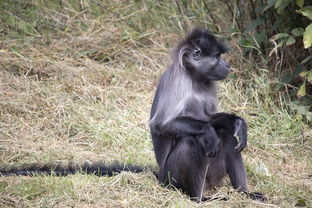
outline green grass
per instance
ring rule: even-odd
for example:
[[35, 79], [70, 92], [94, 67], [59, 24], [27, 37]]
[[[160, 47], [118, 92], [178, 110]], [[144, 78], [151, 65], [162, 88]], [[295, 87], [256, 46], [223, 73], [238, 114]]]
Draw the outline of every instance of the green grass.
[[[91, 161], [120, 162], [156, 167], [148, 125], [150, 108], [158, 78], [168, 64], [170, 50], [185, 33], [185, 30], [195, 25], [216, 29], [209, 16], [205, 14], [204, 5], [198, 1], [190, 1], [188, 10], [171, 2], [153, 1], [129, 1], [129, 5], [116, 1], [82, 1], [82, 12], [78, 1], [58, 1], [30, 0], [24, 3], [0, 1], [0, 165], [6, 165], [39, 162], [70, 161], [81, 163], [87, 160]], [[248, 199], [232, 190], [227, 179], [224, 185], [216, 190], [206, 192], [207, 195], [230, 195], [230, 201], [198, 204], [189, 200], [187, 196], [178, 191], [161, 187], [151, 172], [137, 174], [125, 172], [113, 177], [98, 177], [90, 175], [78, 174], [65, 177], [46, 176], [26, 177], [0, 177], [0, 207], [207, 207], [277, 207], [312, 206], [312, 184], [311, 180], [312, 162], [312, 132], [302, 116], [288, 113], [283, 95], [273, 95], [272, 87], [276, 81], [266, 69], [261, 69], [254, 63], [245, 59], [235, 39], [229, 41], [232, 47], [232, 52], [224, 57], [231, 63], [234, 71], [230, 77], [219, 85], [220, 110], [239, 114], [248, 120], [249, 130], [249, 144], [243, 154], [247, 169], [250, 190], [265, 193], [268, 198], [268, 203], [261, 203]], [[222, 31], [226, 31], [231, 22], [227, 17], [224, 8], [212, 0], [209, 5], [214, 8], [213, 13]]]

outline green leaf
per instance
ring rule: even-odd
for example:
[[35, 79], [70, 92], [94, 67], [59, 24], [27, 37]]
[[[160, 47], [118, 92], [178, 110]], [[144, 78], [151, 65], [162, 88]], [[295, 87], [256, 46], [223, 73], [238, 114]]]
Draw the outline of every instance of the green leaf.
[[296, 37], [303, 36], [304, 30], [303, 28], [296, 28], [292, 30], [291, 33]]
[[291, 73], [286, 74], [280, 78], [280, 81], [283, 83], [288, 84], [304, 70], [303, 65], [299, 64], [297, 66], [296, 64], [294, 71]]
[[308, 82], [312, 83], [312, 70], [308, 73], [307, 78]]
[[286, 42], [286, 46], [290, 46], [294, 44], [295, 44], [296, 41], [291, 35]]
[[291, 110], [296, 111], [297, 114], [301, 115], [305, 115], [305, 116], [309, 114], [310, 114], [309, 111], [309, 106], [304, 105], [304, 104], [297, 101], [292, 101], [294, 102], [289, 102], [291, 103], [287, 104], [290, 108]]
[[297, 93], [297, 96], [300, 98], [306, 95], [306, 83], [304, 82], [300, 87], [300, 88]]
[[304, 77], [308, 75], [309, 71], [303, 71], [305, 72], [301, 72], [299, 75], [302, 77]]
[[267, 6], [263, 9], [262, 13], [274, 6], [276, 2], [276, 0], [269, 0]]
[[264, 23], [264, 18], [260, 17], [259, 17], [253, 21], [249, 24], [247, 28], [244, 32], [244, 34], [246, 34], [254, 30], [260, 25]]
[[276, 40], [280, 39], [281, 38], [285, 38], [290, 36], [286, 33], [279, 33], [271, 37], [271, 39]]
[[263, 11], [266, 7], [266, 5], [263, 5], [259, 6], [256, 8], [255, 9], [256, 14], [260, 15], [258, 14], [262, 14]]
[[297, 77], [300, 73], [304, 71], [304, 69], [303, 65], [299, 64], [297, 65], [296, 65], [293, 72], [292, 73], [293, 78]]
[[272, 30], [274, 30], [278, 31], [281, 26], [283, 25], [286, 18], [286, 16], [282, 15], [278, 15], [275, 20], [273, 25], [272, 26]]
[[308, 56], [305, 58], [304, 59], [301, 63], [302, 64], [303, 64], [307, 63], [312, 60], [312, 56]]
[[296, 0], [296, 3], [298, 7], [302, 8], [304, 4], [304, 0]]
[[280, 78], [281, 83], [288, 84], [292, 81], [292, 75], [288, 73], [288, 74], [285, 75]]
[[312, 19], [312, 6], [305, 6], [307, 7], [303, 7], [300, 11], [300, 12], [302, 15], [308, 17], [311, 21]]
[[275, 5], [275, 9], [276, 8], [280, 7], [283, 2], [285, 2], [285, 0], [277, 0]]
[[312, 43], [312, 23], [306, 27], [305, 30], [304, 34], [303, 35], [303, 40], [304, 48], [308, 48], [311, 47]]
[[255, 40], [257, 43], [259, 45], [264, 42], [266, 41], [266, 35], [265, 30], [262, 31], [258, 33], [255, 33], [254, 36]]
[[289, 5], [291, 1], [289, 0], [277, 0], [276, 5], [275, 3], [275, 7], [276, 9], [278, 14], [281, 14], [285, 8]]
[[276, 48], [279, 48], [283, 46], [285, 42], [285, 40], [280, 41], [277, 45]]

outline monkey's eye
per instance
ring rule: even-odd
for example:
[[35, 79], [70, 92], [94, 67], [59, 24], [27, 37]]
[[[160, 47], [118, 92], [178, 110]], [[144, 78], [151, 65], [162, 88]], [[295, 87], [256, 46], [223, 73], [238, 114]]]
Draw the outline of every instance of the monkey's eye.
[[200, 58], [201, 54], [201, 50], [199, 48], [195, 50], [194, 50], [193, 54], [193, 58], [196, 60], [198, 60]]
[[218, 59], [221, 57], [221, 53], [219, 53], [214, 56]]

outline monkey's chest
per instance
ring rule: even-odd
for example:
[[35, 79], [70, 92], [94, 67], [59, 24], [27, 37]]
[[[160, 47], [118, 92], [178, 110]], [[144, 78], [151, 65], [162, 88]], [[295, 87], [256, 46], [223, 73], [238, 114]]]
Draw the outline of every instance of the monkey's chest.
[[204, 96], [198, 97], [200, 96], [194, 96], [189, 101], [185, 107], [184, 113], [185, 115], [194, 116], [199, 118], [201, 117], [205, 117], [208, 115], [217, 111], [217, 100], [213, 97], [208, 96]]

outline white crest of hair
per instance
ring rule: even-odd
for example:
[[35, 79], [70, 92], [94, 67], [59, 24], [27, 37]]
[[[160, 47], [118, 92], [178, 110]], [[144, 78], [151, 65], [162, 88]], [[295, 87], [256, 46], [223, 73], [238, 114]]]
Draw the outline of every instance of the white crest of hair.
[[208, 108], [214, 109], [217, 104], [217, 100], [215, 97], [214, 85], [212, 88], [206, 95], [198, 95], [202, 93], [195, 90], [196, 86], [195, 87], [191, 78], [185, 69], [183, 61], [184, 55], [190, 48], [188, 46], [184, 46], [179, 49], [177, 55], [173, 59], [173, 64], [165, 71], [160, 80], [158, 89], [158, 93], [161, 97], [156, 104], [155, 109], [153, 116], [150, 121], [150, 125], [154, 126], [158, 125], [162, 126], [166, 124], [173, 119], [179, 115], [183, 114], [188, 102], [195, 99], [199, 99], [198, 101], [204, 104], [203, 98], [207, 98], [212, 103], [208, 104], [213, 106]]

